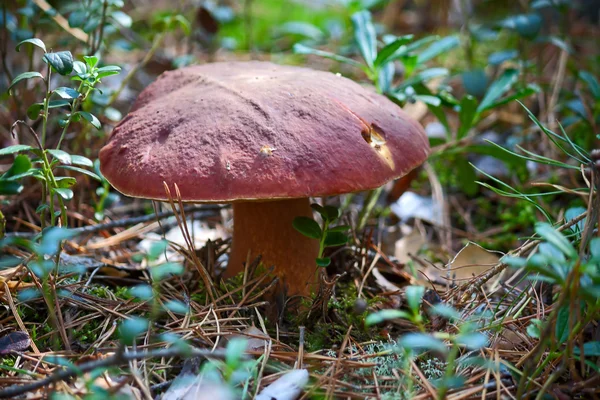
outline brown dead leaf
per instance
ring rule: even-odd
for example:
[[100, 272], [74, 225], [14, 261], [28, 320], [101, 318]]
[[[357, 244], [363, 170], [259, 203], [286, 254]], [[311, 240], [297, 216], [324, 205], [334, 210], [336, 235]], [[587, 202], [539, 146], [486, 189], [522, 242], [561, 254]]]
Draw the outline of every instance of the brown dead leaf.
[[474, 243], [471, 242], [461, 249], [450, 263], [451, 277], [457, 281], [457, 282], [469, 280], [484, 273], [498, 263], [502, 255], [499, 253], [489, 251]]
[[247, 328], [241, 332], [237, 335], [233, 335], [232, 337], [238, 337], [246, 339], [248, 341], [247, 348], [248, 351], [262, 351], [271, 339], [270, 337], [254, 325]]

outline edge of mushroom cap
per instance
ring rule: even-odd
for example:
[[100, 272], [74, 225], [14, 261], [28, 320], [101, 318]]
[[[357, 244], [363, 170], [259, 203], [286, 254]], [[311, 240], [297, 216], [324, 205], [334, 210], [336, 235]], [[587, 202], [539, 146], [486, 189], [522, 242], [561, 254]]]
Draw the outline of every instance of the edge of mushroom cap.
[[[373, 189], [379, 187], [392, 180], [397, 179], [405, 175], [415, 168], [422, 164], [427, 158], [430, 151], [428, 139], [423, 128], [418, 122], [407, 116], [404, 120], [412, 127], [416, 141], [423, 142], [416, 145], [417, 150], [422, 150], [422, 154], [417, 154], [413, 153], [414, 157], [407, 157], [413, 162], [401, 169], [397, 170], [395, 174], [386, 175], [381, 179], [373, 179], [372, 183], [367, 184], [355, 190], [345, 190], [345, 189], [321, 191], [316, 193], [304, 193], [300, 195], [295, 195], [271, 196], [265, 197], [255, 196], [232, 196], [225, 198], [217, 198], [205, 199], [193, 198], [186, 196], [182, 196], [181, 200], [184, 202], [195, 203], [229, 203], [255, 201], [259, 202], [311, 197], [322, 197], [338, 195], [346, 193], [358, 192]], [[144, 194], [139, 190], [129, 190], [132, 188], [120, 184], [119, 179], [110, 179], [105, 175], [106, 178], [117, 191], [129, 197], [140, 198], [162, 201], [168, 201], [168, 197], [165, 190], [164, 196], [156, 196]], [[312, 70], [309, 68], [272, 64], [267, 62], [260, 62], [257, 64], [270, 64], [274, 67], [293, 68], [297, 68], [300, 70]], [[99, 156], [101, 160], [109, 153], [108, 144], [110, 144], [110, 139], [109, 142], [100, 152]], [[171, 195], [175, 196], [176, 192], [174, 183], [169, 182], [169, 188], [171, 191]], [[101, 162], [100, 167], [103, 174], [106, 169], [106, 163]], [[143, 108], [135, 106], [129, 114], [133, 113]], [[236, 63], [214, 63], [211, 65], [220, 64], [238, 64]], [[144, 186], [137, 185], [133, 188], [139, 189]], [[325, 71], [313, 70], [316, 72], [323, 73], [328, 73]], [[382, 95], [381, 95], [387, 102], [393, 103]], [[346, 78], [343, 78], [355, 84], [359, 84]], [[397, 106], [399, 111], [403, 110]], [[115, 175], [111, 173], [107, 175]]]

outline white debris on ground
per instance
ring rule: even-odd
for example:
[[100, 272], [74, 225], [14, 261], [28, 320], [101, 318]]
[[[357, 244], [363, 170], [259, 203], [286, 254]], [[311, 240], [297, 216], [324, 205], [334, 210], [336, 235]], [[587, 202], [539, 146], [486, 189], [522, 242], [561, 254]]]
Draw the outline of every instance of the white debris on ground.
[[[214, 240], [227, 236], [225, 232], [218, 228], [211, 228], [205, 223], [197, 220], [193, 221], [188, 220], [187, 224], [189, 232], [196, 250], [202, 248], [208, 240]], [[152, 232], [145, 235], [143, 240], [138, 245], [138, 249], [144, 253], [148, 253], [153, 244], [164, 239], [173, 244], [188, 248], [181, 230], [177, 225], [167, 231], [164, 237], [158, 233]], [[166, 254], [166, 258], [164, 254], [154, 262], [159, 263], [167, 261], [177, 261], [177, 258], [182, 258], [179, 254], [173, 251], [172, 247], [168, 247]]]
[[421, 196], [413, 192], [407, 191], [394, 203], [390, 207], [393, 213], [403, 222], [407, 221], [414, 218], [430, 222], [436, 225], [442, 225], [442, 211], [440, 206], [434, 203], [434, 200], [430, 197]]
[[296, 370], [293, 370], [285, 374], [261, 391], [256, 398], [256, 400], [295, 400], [299, 397], [303, 390], [304, 386], [308, 383], [309, 375], [308, 371], [305, 369], [300, 369]]

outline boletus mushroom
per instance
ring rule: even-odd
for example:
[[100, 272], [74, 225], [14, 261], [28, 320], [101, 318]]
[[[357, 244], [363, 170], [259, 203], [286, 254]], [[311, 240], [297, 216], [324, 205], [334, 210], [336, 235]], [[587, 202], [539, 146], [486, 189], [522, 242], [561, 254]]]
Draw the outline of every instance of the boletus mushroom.
[[276, 273], [287, 288], [288, 294], [309, 294], [311, 282], [315, 282], [316, 259], [319, 248], [317, 241], [305, 237], [293, 228], [292, 221], [299, 216], [313, 216], [309, 198], [328, 196], [376, 188], [395, 178], [401, 177], [425, 161], [429, 151], [428, 139], [421, 126], [385, 97], [340, 75], [297, 67], [276, 65], [268, 62], [227, 62], [188, 67], [164, 73], [141, 93], [129, 113], [113, 131], [107, 144], [100, 152], [101, 170], [108, 181], [124, 195], [166, 201], [164, 182], [171, 187], [178, 186], [183, 202], [233, 203], [234, 227], [231, 251], [226, 276], [232, 276], [241, 271], [249, 252], [253, 258], [261, 254], [266, 266], [274, 265]]

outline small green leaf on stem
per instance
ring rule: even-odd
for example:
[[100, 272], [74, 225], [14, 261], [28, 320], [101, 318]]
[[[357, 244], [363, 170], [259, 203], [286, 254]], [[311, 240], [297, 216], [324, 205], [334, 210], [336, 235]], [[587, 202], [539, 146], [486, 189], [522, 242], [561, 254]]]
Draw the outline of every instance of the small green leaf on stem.
[[328, 257], [325, 257], [321, 258], [317, 258], [316, 260], [316, 264], [320, 267], [326, 267], [330, 265], [331, 263], [331, 259]]
[[64, 99], [74, 99], [79, 98], [80, 94], [77, 90], [67, 87], [60, 87], [52, 91], [59, 96]]
[[325, 247], [342, 246], [348, 243], [348, 236], [343, 233], [339, 232], [331, 231], [327, 231], [326, 234], [324, 242]]
[[23, 80], [35, 78], [39, 78], [43, 80], [45, 80], [44, 79], [43, 75], [38, 72], [32, 71], [28, 72], [26, 72], [22, 73], [15, 77], [11, 83], [11, 84], [7, 90], [10, 94], [11, 93], [11, 89], [18, 83]]
[[365, 325], [370, 326], [381, 323], [387, 321], [397, 319], [405, 319], [410, 320], [411, 317], [410, 314], [405, 311], [401, 310], [385, 309], [387, 310], [381, 310], [377, 312], [368, 315], [365, 320]]
[[80, 111], [76, 113], [85, 119], [93, 126], [98, 129], [102, 128], [101, 127], [101, 124], [97, 117], [92, 114], [88, 112], [82, 111]]
[[43, 60], [49, 64], [53, 69], [61, 75], [69, 75], [73, 70], [73, 57], [70, 51], [60, 51], [62, 52], [51, 53], [47, 53], [43, 56]]
[[41, 49], [46, 53], [46, 47], [43, 41], [37, 38], [30, 38], [22, 41], [18, 43], [15, 49], [18, 53], [20, 50], [20, 48], [23, 44], [28, 43], [33, 45]]
[[354, 36], [364, 60], [369, 67], [373, 68], [377, 56], [376, 37], [376, 33], [371, 18], [371, 13], [367, 10], [362, 10], [352, 15], [351, 19], [354, 27]]
[[62, 150], [54, 149], [50, 149], [46, 152], [50, 154], [55, 158], [61, 163], [63, 164], [70, 165], [72, 162], [70, 154]]
[[320, 239], [322, 235], [322, 231], [319, 225], [316, 221], [311, 218], [302, 216], [300, 217], [296, 217], [293, 221], [293, 227], [299, 232], [305, 236], [314, 239]]
[[25, 151], [27, 151], [33, 149], [33, 147], [28, 145], [11, 145], [13, 146], [9, 146], [2, 149], [0, 149], [0, 156], [18, 153]]
[[132, 345], [136, 337], [147, 331], [149, 324], [148, 320], [138, 317], [133, 317], [121, 323], [119, 329], [120, 341], [126, 345]]
[[64, 188], [58, 187], [57, 188], [53, 188], [52, 191], [57, 194], [65, 200], [70, 200], [72, 199], [74, 195], [72, 190], [68, 188]]

